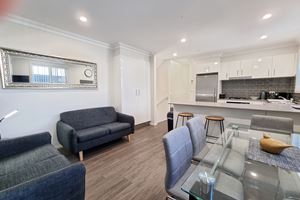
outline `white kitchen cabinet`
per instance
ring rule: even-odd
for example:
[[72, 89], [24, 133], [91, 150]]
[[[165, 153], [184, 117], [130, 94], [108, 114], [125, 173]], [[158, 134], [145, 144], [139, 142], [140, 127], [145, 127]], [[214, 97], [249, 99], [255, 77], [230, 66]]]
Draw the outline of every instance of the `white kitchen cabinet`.
[[241, 73], [241, 62], [239, 61], [231, 61], [229, 62], [223, 62], [221, 67], [220, 74], [220, 80], [229, 80], [230, 78], [234, 78], [239, 77], [239, 76]]
[[296, 70], [297, 66], [296, 61], [297, 61], [296, 54], [285, 54], [283, 55], [279, 55], [273, 56], [273, 67], [271, 72], [271, 76], [274, 77], [288, 77], [295, 76], [296, 74]]
[[220, 71], [220, 80], [228, 80], [229, 78], [230, 63], [226, 62], [225, 62], [221, 64]]
[[243, 60], [241, 61], [240, 72], [240, 77], [251, 77], [252, 75], [252, 69], [253, 61], [252, 59], [250, 60]]
[[199, 74], [210, 73], [219, 72], [219, 64], [211, 63], [206, 63], [202, 64], [204, 63], [199, 64], [195, 63], [193, 66], [193, 67], [195, 74]]
[[272, 77], [271, 70], [272, 72], [273, 64], [273, 59], [271, 56], [269, 57], [258, 58], [253, 60], [252, 69], [252, 78], [268, 78]]

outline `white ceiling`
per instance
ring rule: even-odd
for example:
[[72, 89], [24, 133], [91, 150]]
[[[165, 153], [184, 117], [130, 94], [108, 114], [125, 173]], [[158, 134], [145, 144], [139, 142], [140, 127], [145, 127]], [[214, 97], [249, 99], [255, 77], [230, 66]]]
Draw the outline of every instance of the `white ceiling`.
[[[178, 55], [213, 52], [239, 48], [261, 46], [289, 41], [298, 41], [300, 37], [300, 0], [19, 0], [21, 2], [15, 10], [13, 14], [32, 20], [108, 43], [122, 42], [155, 53], [162, 51], [172, 54], [172, 52], [178, 52]], [[265, 21], [259, 20], [263, 15], [270, 12], [274, 16], [269, 20]], [[80, 15], [85, 15], [88, 19], [88, 23], [84, 24], [78, 20]], [[267, 40], [258, 40], [262, 34], [270, 35]], [[181, 37], [186, 37], [188, 41], [184, 44], [179, 43]]]

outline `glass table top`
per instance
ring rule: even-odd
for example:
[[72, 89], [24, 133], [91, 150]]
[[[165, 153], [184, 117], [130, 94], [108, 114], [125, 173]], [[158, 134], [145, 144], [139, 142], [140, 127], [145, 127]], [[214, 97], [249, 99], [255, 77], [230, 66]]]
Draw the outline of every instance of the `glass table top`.
[[[190, 199], [247, 199], [251, 200], [260, 199], [300, 199], [300, 173], [265, 164], [264, 163], [248, 159], [247, 154], [250, 138], [259, 140], [265, 132], [252, 130], [248, 126], [239, 124], [230, 124], [226, 128], [222, 138], [220, 137], [217, 142], [209, 147], [209, 151], [199, 164], [195, 168], [193, 172], [185, 181], [181, 187], [182, 190], [190, 195]], [[290, 143], [300, 148], [300, 134], [287, 135], [275, 133], [268, 133], [274, 138]], [[212, 184], [214, 185], [213, 190], [210, 190]], [[225, 141], [223, 146], [221, 139]]]

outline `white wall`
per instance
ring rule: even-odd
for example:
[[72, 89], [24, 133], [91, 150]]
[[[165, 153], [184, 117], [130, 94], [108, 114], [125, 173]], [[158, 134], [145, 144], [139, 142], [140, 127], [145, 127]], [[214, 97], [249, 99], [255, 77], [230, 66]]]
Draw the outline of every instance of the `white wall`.
[[295, 91], [296, 93], [300, 93], [300, 61], [299, 63], [300, 59], [300, 48], [299, 46], [298, 53], [298, 64], [296, 78]]
[[169, 110], [169, 70], [170, 62], [169, 60], [162, 63], [156, 69], [156, 82], [157, 80], [156, 89], [156, 101], [155, 107], [156, 105], [156, 111], [155, 115], [156, 123], [166, 120], [166, 115]]
[[56, 146], [58, 143], [56, 137], [56, 123], [59, 118], [59, 113], [70, 110], [100, 106], [112, 105], [112, 81], [110, 80], [111, 70], [111, 50], [98, 44], [93, 44], [62, 35], [26, 26], [8, 21], [2, 21], [0, 24], [0, 47], [10, 48], [20, 50], [36, 53], [86, 61], [98, 63], [98, 90], [34, 90], [0, 89], [0, 117], [14, 109], [19, 109], [20, 112], [16, 115], [0, 124], [0, 131], [3, 137], [13, 137], [32, 134], [44, 131], [50, 131], [53, 137], [53, 142]]

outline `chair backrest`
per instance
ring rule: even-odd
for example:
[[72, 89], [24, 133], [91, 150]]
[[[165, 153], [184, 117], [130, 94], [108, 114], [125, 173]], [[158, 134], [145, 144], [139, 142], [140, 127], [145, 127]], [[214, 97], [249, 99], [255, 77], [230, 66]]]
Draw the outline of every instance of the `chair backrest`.
[[257, 115], [253, 115], [251, 119], [251, 122], [250, 129], [264, 131], [281, 133], [285, 134], [289, 134], [293, 133], [293, 119], [289, 118], [279, 117], [273, 116]]
[[192, 149], [192, 145], [188, 128], [185, 126], [172, 130], [163, 137], [163, 141], [165, 152], [167, 168], [165, 180], [165, 186], [167, 190], [173, 187], [177, 182], [184, 174], [191, 165], [193, 151]]
[[193, 156], [195, 156], [199, 154], [206, 144], [206, 134], [205, 130], [204, 125], [201, 118], [200, 117], [196, 117], [187, 121], [187, 126], [189, 130], [190, 135], [193, 147]]
[[62, 121], [68, 124], [74, 128], [75, 130], [79, 130], [96, 126], [100, 126], [100, 125], [109, 123], [117, 121], [117, 114], [114, 108], [115, 107], [101, 107], [97, 108], [94, 108], [78, 110], [71, 111], [65, 112], [60, 114], [61, 121]]

